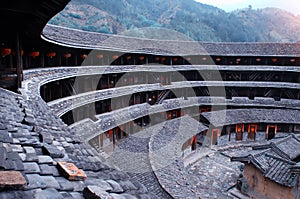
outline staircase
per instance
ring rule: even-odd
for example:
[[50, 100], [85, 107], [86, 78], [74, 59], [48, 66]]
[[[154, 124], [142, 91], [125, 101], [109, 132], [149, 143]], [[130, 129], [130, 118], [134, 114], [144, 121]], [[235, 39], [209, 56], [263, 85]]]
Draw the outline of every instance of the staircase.
[[157, 106], [157, 104], [161, 104], [163, 102], [170, 92], [170, 90], [164, 90], [158, 95], [157, 100], [155, 103]]

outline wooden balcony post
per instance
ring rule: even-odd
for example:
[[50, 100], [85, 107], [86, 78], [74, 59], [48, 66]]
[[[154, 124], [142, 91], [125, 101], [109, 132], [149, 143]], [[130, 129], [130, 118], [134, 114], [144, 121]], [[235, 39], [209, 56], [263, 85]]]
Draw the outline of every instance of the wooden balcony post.
[[21, 41], [21, 40], [18, 32], [16, 35], [16, 60], [17, 58], [16, 62], [17, 66], [16, 65], [17, 75], [17, 88], [21, 88], [21, 83], [23, 79], [23, 68], [22, 57], [21, 50], [22, 52]]

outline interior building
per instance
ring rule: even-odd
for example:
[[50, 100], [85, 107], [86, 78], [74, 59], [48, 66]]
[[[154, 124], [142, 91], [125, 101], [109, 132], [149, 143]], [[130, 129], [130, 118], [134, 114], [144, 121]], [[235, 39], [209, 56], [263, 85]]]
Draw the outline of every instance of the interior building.
[[[0, 178], [1, 196], [9, 198], [32, 196], [39, 198], [50, 195], [56, 198], [100, 198], [104, 197], [121, 198], [199, 198], [204, 194], [182, 184], [189, 184], [181, 164], [197, 148], [218, 146], [223, 144], [230, 146], [254, 144], [260, 153], [230, 159], [245, 163], [245, 178], [252, 189], [269, 198], [276, 198], [271, 191], [279, 186], [282, 193], [292, 198], [299, 198], [299, 174], [298, 170], [299, 156], [290, 159], [275, 148], [279, 142], [283, 148], [289, 146], [289, 141], [282, 142], [278, 140], [292, 137], [299, 142], [300, 122], [300, 68], [300, 43], [214, 43], [204, 42], [151, 40], [82, 31], [46, 24], [50, 19], [67, 5], [70, 0], [51, 0], [43, 2], [31, 0], [25, 2], [11, 1], [2, 4], [0, 21], [1, 27], [12, 27], [0, 32], [0, 95], [1, 99], [0, 142]], [[267, 177], [277, 164], [282, 164], [278, 171], [289, 171], [293, 177], [293, 189], [284, 187], [275, 177]], [[169, 171], [175, 168], [181, 170], [175, 191], [172, 187], [172, 182], [164, 181], [167, 167]], [[277, 153], [276, 161], [269, 160], [267, 169], [263, 167], [258, 156], [266, 157], [265, 153]], [[171, 157], [163, 162], [157, 160], [157, 151], [164, 157]], [[257, 174], [257, 181], [250, 180], [253, 173]], [[295, 151], [299, 145], [292, 145], [289, 151]], [[259, 148], [256, 143], [267, 143]], [[138, 158], [132, 154], [144, 154]], [[17, 176], [13, 180], [8, 176]], [[167, 174], [173, 176], [176, 172]]]

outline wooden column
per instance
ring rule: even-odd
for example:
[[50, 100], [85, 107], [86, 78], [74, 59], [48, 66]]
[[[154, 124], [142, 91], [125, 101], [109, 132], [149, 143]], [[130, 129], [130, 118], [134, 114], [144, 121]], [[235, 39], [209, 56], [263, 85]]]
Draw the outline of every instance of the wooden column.
[[74, 66], [78, 66], [78, 57], [77, 53], [74, 53]]
[[45, 59], [44, 52], [41, 51], [40, 56], [40, 64], [42, 68], [45, 67]]
[[16, 36], [16, 60], [17, 58], [16, 62], [17, 66], [16, 65], [17, 75], [17, 88], [21, 88], [21, 83], [23, 79], [23, 69], [22, 56], [21, 52], [22, 50], [21, 41], [19, 33], [17, 33]]

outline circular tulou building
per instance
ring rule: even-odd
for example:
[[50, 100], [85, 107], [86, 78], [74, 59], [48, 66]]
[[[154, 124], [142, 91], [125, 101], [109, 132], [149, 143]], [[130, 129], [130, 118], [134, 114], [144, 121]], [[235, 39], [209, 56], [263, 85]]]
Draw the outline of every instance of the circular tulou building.
[[299, 174], [300, 170], [300, 43], [214, 43], [185, 40], [158, 40], [82, 31], [48, 24], [49, 20], [68, 4], [69, 0], [28, 1], [24, 2], [14, 0], [2, 3], [0, 25], [4, 27], [0, 33], [0, 107], [0, 198], [66, 198], [70, 199], [91, 198], [139, 199], [172, 198], [180, 199], [213, 198], [295, 198], [300, 198]]

